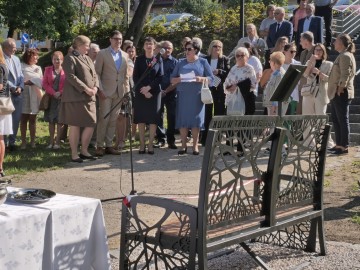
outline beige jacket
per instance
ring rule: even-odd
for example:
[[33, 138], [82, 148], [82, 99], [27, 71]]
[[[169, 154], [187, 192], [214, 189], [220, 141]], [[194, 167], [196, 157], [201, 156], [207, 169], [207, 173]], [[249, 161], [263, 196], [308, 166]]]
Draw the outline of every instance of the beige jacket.
[[337, 91], [338, 86], [347, 88], [348, 94], [348, 98], [353, 100], [354, 96], [354, 80], [356, 69], [356, 64], [355, 59], [353, 53], [345, 51], [341, 52], [334, 62], [334, 64], [330, 73], [328, 83], [328, 96], [330, 100], [334, 98]]
[[129, 83], [128, 64], [128, 56], [125, 52], [121, 51], [122, 59], [121, 65], [119, 70], [116, 69], [116, 66], [111, 53], [111, 47], [101, 50], [97, 55], [95, 64], [95, 68], [99, 77], [100, 85], [100, 89], [106, 97], [110, 97], [117, 93], [120, 98], [124, 96], [125, 93], [130, 91]]
[[78, 51], [74, 51], [64, 57], [63, 68], [66, 76], [61, 102], [68, 102], [88, 101], [92, 100], [95, 101], [95, 96], [89, 96], [84, 92], [87, 87], [90, 88], [99, 87], [99, 84], [97, 76], [92, 60], [86, 55], [79, 55]]
[[[323, 61], [319, 69], [322, 74], [323, 72], [323, 79], [319, 79], [319, 91], [314, 93], [316, 99], [320, 101], [323, 104], [328, 104], [330, 101], [328, 97], [328, 83], [329, 75], [333, 66], [333, 63], [329, 61]], [[311, 84], [316, 78], [313, 74], [308, 74], [304, 73], [304, 77], [307, 78], [307, 84]], [[305, 64], [309, 66], [309, 61]]]

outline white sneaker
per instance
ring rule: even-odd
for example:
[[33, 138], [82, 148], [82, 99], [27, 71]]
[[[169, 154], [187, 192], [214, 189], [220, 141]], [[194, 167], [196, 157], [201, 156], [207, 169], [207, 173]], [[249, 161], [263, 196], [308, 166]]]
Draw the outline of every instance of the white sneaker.
[[55, 150], [56, 150], [60, 149], [60, 145], [56, 144], [53, 146], [54, 151]]
[[53, 146], [54, 145], [50, 144], [45, 148], [50, 149], [54, 148], [53, 147]]

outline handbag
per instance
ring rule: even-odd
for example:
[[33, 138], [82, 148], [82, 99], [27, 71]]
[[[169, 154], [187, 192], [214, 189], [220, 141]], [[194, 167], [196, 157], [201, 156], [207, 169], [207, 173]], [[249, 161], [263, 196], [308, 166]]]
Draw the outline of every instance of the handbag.
[[214, 77], [213, 84], [214, 87], [218, 87], [219, 86], [221, 82], [221, 78], [215, 75]]
[[204, 82], [203, 83], [201, 91], [201, 101], [205, 104], [212, 104], [213, 102], [213, 98], [210, 90], [208, 86], [208, 82], [207, 80]]
[[48, 109], [50, 105], [50, 101], [51, 97], [48, 93], [46, 93], [42, 96], [39, 106], [39, 110], [44, 110], [44, 111]]
[[6, 115], [10, 114], [15, 111], [15, 108], [12, 102], [11, 97], [0, 97], [0, 115]]
[[235, 93], [228, 94], [230, 98], [229, 99], [227, 103], [227, 115], [244, 115], [245, 113], [245, 102], [240, 91], [239, 87], [238, 86], [234, 92]]
[[304, 84], [302, 88], [301, 89], [301, 96], [310, 96], [314, 94], [316, 87], [318, 87], [316, 83], [316, 79], [314, 79], [311, 83], [307, 84]]

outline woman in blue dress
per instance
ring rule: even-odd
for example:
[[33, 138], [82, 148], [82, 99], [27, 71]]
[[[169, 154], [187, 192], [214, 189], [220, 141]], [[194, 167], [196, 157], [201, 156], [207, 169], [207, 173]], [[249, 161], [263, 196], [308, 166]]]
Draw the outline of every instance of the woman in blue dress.
[[193, 138], [193, 155], [199, 155], [198, 142], [200, 129], [204, 129], [204, 119], [205, 107], [201, 100], [201, 90], [203, 83], [207, 80], [210, 85], [211, 85], [213, 78], [211, 68], [206, 59], [197, 57], [200, 50], [200, 44], [194, 41], [190, 41], [185, 44], [185, 51], [186, 57], [178, 62], [171, 76], [171, 83], [176, 85], [177, 96], [176, 115], [176, 128], [180, 130], [180, 132], [182, 147], [178, 152], [179, 156], [187, 153], [187, 138], [188, 130], [191, 129]]

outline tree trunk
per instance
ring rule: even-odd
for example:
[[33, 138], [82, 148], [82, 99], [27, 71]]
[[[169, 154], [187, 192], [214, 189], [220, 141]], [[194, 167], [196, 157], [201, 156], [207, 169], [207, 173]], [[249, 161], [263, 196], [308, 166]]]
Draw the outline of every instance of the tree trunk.
[[146, 18], [149, 14], [152, 6], [154, 2], [154, 0], [141, 0], [139, 4], [137, 9], [126, 33], [124, 38], [129, 40], [129, 39], [133, 41], [133, 42], [136, 47], [141, 37], [143, 32], [143, 28], [146, 20]]
[[13, 38], [15, 30], [15, 29], [11, 23], [9, 23], [8, 28], [9, 26], [8, 35], [7, 33], [7, 38]]

